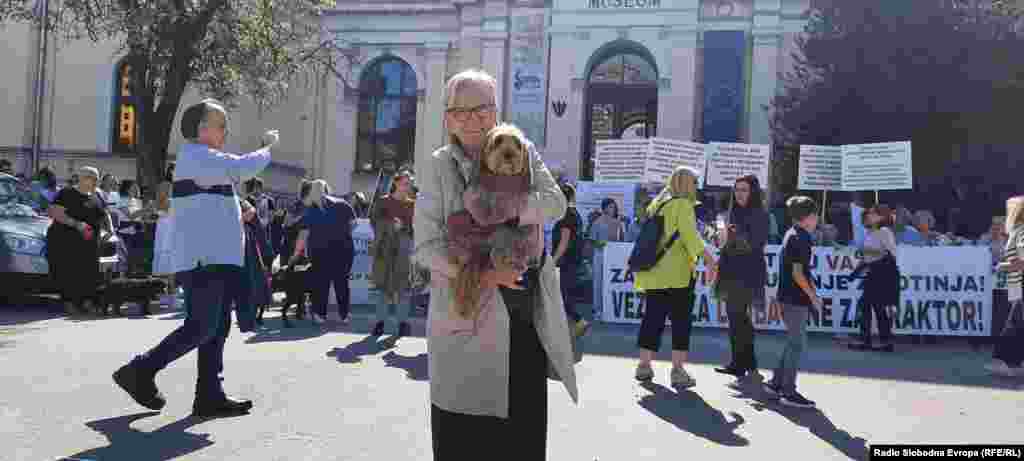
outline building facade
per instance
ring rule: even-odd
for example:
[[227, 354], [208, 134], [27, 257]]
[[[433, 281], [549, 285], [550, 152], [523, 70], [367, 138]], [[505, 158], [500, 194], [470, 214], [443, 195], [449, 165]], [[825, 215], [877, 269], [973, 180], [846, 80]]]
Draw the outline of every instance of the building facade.
[[[323, 18], [325, 33], [336, 42], [347, 75], [292, 86], [295, 93], [284, 105], [262, 112], [243, 100], [230, 119], [233, 149], [254, 148], [263, 129], [280, 129], [283, 141], [267, 176], [273, 190], [290, 193], [301, 176], [325, 178], [339, 191], [370, 190], [380, 171], [423, 160], [446, 140], [443, 123], [445, 81], [465, 68], [482, 68], [498, 78], [502, 118], [523, 128], [551, 165], [572, 177], [590, 177], [594, 142], [599, 139], [654, 136], [697, 141], [770, 142], [768, 102], [780, 89], [779, 73], [790, 70], [796, 37], [803, 31], [810, 0], [403, 0], [381, 1], [340, 0]], [[63, 178], [78, 164], [92, 162], [123, 177], [134, 176], [130, 87], [121, 77], [123, 66], [114, 43], [51, 43], [43, 110], [43, 165], [51, 165]], [[3, 74], [9, 108], [0, 127], [0, 156], [17, 159], [23, 165], [31, 140], [37, 40], [32, 27], [17, 25], [0, 30], [6, 41], [0, 53], [15, 68], [29, 71]], [[203, 95], [190, 94], [183, 105], [199, 100]]]

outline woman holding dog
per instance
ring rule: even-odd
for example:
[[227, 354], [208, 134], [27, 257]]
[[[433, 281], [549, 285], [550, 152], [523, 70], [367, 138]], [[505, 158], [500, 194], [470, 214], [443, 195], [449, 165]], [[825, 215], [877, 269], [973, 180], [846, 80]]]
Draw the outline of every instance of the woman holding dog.
[[96, 168], [86, 166], [79, 169], [79, 183], [73, 187], [65, 188], [60, 191], [48, 209], [48, 213], [53, 222], [47, 232], [48, 260], [51, 275], [59, 288], [66, 312], [70, 315], [92, 311], [98, 285], [101, 281], [99, 261], [99, 245], [101, 228], [106, 228], [108, 220], [102, 201], [97, 196], [99, 173]]
[[373, 282], [381, 297], [378, 301], [375, 326], [372, 335], [379, 336], [384, 334], [385, 322], [389, 315], [389, 310], [393, 307], [398, 324], [397, 329], [397, 337], [410, 335], [410, 327], [407, 321], [410, 309], [409, 295], [411, 258], [413, 243], [413, 234], [412, 225], [415, 202], [412, 181], [412, 171], [405, 170], [397, 173], [393, 179], [389, 194], [382, 197], [375, 202], [371, 220], [374, 232], [373, 261]]
[[[495, 79], [483, 71], [467, 70], [448, 80], [444, 120], [450, 143], [434, 152], [419, 168], [420, 199], [416, 203], [414, 221], [415, 261], [431, 270], [431, 292], [428, 325], [429, 366], [434, 460], [476, 459], [483, 453], [501, 453], [501, 459], [546, 460], [547, 418], [547, 380], [550, 371], [560, 379], [575, 402], [577, 395], [568, 323], [562, 304], [556, 268], [551, 257], [545, 257], [541, 267], [526, 271], [486, 269], [480, 276], [482, 293], [474, 315], [466, 319], [457, 313], [450, 284], [458, 272], [448, 251], [446, 219], [451, 215], [465, 209], [464, 191], [480, 159], [488, 132], [498, 124], [500, 110], [497, 104]], [[567, 209], [564, 196], [533, 145], [524, 140], [531, 181], [526, 207], [506, 210], [508, 220], [520, 225], [541, 224], [561, 218]]]

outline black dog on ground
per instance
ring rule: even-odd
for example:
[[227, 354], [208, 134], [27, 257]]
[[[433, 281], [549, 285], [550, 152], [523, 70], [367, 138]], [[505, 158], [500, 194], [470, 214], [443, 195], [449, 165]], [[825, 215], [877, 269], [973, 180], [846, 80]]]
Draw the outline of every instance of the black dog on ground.
[[116, 316], [124, 316], [121, 307], [127, 302], [139, 303], [141, 315], [149, 315], [153, 313], [149, 309], [150, 303], [160, 294], [165, 292], [167, 285], [166, 281], [159, 278], [150, 277], [137, 279], [127, 278], [113, 279], [101, 285], [98, 291], [99, 301], [97, 308], [99, 314], [106, 316], [112, 311]]
[[292, 305], [296, 305], [296, 319], [304, 319], [306, 294], [312, 294], [313, 282], [312, 265], [307, 263], [290, 266], [282, 269], [272, 276], [271, 289], [272, 293], [285, 292], [286, 298], [281, 308], [282, 322], [284, 327], [291, 327], [287, 314], [288, 310]]

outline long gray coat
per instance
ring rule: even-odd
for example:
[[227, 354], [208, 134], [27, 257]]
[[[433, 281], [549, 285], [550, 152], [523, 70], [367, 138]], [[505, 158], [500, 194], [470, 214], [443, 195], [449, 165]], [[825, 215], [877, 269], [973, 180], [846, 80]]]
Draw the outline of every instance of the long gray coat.
[[[428, 322], [428, 343], [431, 402], [441, 408], [451, 412], [508, 418], [510, 328], [508, 311], [496, 289], [485, 290], [480, 298], [484, 304], [477, 319], [463, 319], [453, 312], [449, 281], [457, 272], [447, 256], [446, 220], [449, 215], [463, 209], [463, 194], [471, 166], [459, 147], [450, 145], [438, 149], [424, 165], [417, 165], [417, 182], [420, 189], [414, 216], [415, 260], [432, 271]], [[535, 324], [540, 340], [549, 359], [553, 375], [559, 378], [575, 403], [578, 399], [574, 368], [574, 353], [559, 288], [558, 271], [549, 257], [540, 272], [541, 307], [536, 310]], [[563, 217], [567, 201], [532, 144], [527, 147], [531, 156], [532, 186], [526, 212], [519, 217], [522, 224], [538, 224]]]

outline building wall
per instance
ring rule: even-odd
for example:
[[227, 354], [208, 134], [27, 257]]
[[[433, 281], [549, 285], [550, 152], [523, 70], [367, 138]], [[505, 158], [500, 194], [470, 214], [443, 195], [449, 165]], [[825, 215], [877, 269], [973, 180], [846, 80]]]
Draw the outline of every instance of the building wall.
[[[323, 18], [326, 36], [348, 44], [357, 59], [343, 80], [333, 76], [293, 83], [291, 97], [277, 106], [259, 111], [251, 101], [241, 100], [229, 119], [229, 149], [245, 152], [258, 147], [260, 135], [267, 129], [281, 130], [282, 144], [273, 152], [275, 164], [264, 174], [273, 190], [293, 192], [302, 176], [326, 178], [337, 191], [371, 190], [377, 175], [355, 172], [358, 84], [364, 70], [376, 59], [393, 55], [407, 62], [417, 75], [417, 125], [414, 158], [422, 163], [433, 150], [447, 143], [443, 123], [445, 80], [465, 68], [485, 68], [498, 79], [500, 101], [509, 90], [509, 17], [521, 8], [548, 8], [547, 37], [550, 54], [545, 105], [546, 139], [538, 145], [550, 164], [563, 164], [570, 176], [578, 176], [584, 141], [584, 98], [589, 64], [604, 46], [629, 41], [650, 53], [658, 70], [658, 136], [689, 140], [700, 136], [702, 103], [702, 34], [708, 30], [742, 30], [750, 36], [750, 64], [744, 136], [749, 142], [769, 143], [768, 112], [762, 108], [781, 87], [777, 75], [791, 67], [794, 42], [802, 27], [809, 0], [647, 0], [643, 1], [541, 0], [454, 0], [448, 4], [429, 1], [390, 3], [343, 0]], [[59, 152], [79, 152], [45, 160], [63, 177], [83, 162], [92, 162], [121, 176], [134, 177], [134, 159], [109, 156], [115, 69], [120, 57], [115, 43], [82, 42], [57, 44], [51, 57], [45, 145]], [[0, 115], [0, 146], [30, 146], [35, 37], [29, 25], [12, 24], [0, 30], [4, 42], [0, 54], [17, 72], [1, 74], [9, 110]], [[182, 108], [204, 97], [193, 88], [183, 102]], [[558, 117], [552, 109], [554, 102], [566, 102], [565, 113]], [[176, 125], [171, 155], [182, 141]]]

